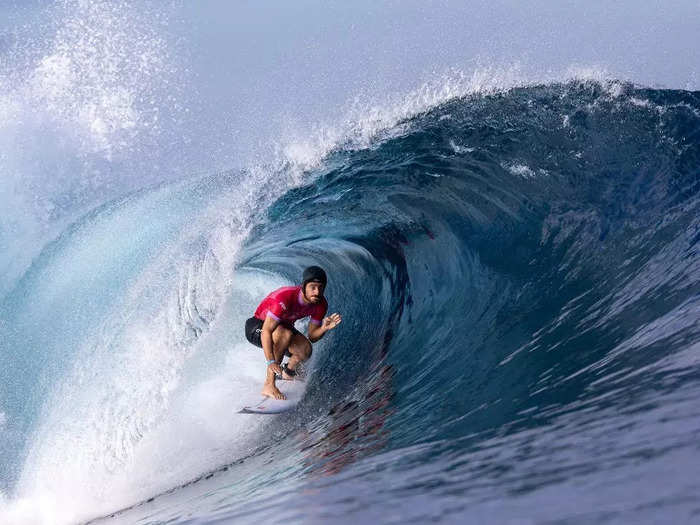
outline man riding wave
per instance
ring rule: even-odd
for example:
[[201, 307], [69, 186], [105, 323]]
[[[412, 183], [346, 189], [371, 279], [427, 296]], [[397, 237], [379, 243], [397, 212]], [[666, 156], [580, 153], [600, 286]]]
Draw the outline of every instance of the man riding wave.
[[[296, 375], [296, 366], [310, 358], [312, 351], [311, 343], [320, 340], [326, 332], [336, 327], [343, 320], [337, 312], [325, 318], [328, 307], [324, 294], [327, 278], [325, 271], [316, 265], [304, 269], [301, 286], [289, 286], [280, 288], [272, 292], [260, 303], [253, 316], [246, 321], [245, 332], [247, 340], [258, 347], [262, 348], [267, 362], [267, 375], [262, 391], [263, 395], [277, 399], [285, 399], [284, 394], [276, 387], [275, 382], [278, 375], [287, 380], [293, 380]], [[308, 338], [299, 332], [294, 326], [295, 321], [309, 316]], [[291, 357], [284, 367], [280, 366], [284, 355]]]

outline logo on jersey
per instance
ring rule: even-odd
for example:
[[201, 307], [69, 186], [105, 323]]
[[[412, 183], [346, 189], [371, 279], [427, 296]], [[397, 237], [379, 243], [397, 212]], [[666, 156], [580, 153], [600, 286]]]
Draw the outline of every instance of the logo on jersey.
[[286, 305], [282, 302], [277, 303], [279, 304], [282, 309], [286, 311], [287, 309]]

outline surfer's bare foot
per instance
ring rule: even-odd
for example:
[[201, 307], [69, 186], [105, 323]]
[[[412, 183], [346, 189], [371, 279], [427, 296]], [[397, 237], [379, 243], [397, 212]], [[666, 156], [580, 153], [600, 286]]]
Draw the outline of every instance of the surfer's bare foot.
[[286, 397], [276, 386], [265, 384], [261, 392], [262, 395], [276, 399], [284, 400]]

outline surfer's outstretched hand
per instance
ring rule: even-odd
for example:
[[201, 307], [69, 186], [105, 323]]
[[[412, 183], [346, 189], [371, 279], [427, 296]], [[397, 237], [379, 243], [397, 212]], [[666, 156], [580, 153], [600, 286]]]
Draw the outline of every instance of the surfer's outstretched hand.
[[323, 325], [322, 325], [325, 330], [330, 330], [334, 328], [341, 323], [342, 319], [339, 313], [335, 313], [323, 319]]

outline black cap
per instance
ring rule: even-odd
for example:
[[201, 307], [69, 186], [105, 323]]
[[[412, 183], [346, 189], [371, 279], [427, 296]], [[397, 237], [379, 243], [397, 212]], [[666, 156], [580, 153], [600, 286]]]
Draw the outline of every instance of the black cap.
[[317, 282], [321, 283], [325, 286], [327, 283], [327, 277], [325, 271], [321, 267], [317, 266], [310, 266], [305, 269], [303, 273], [302, 280], [302, 290], [306, 291], [305, 290], [306, 283], [313, 282]]

